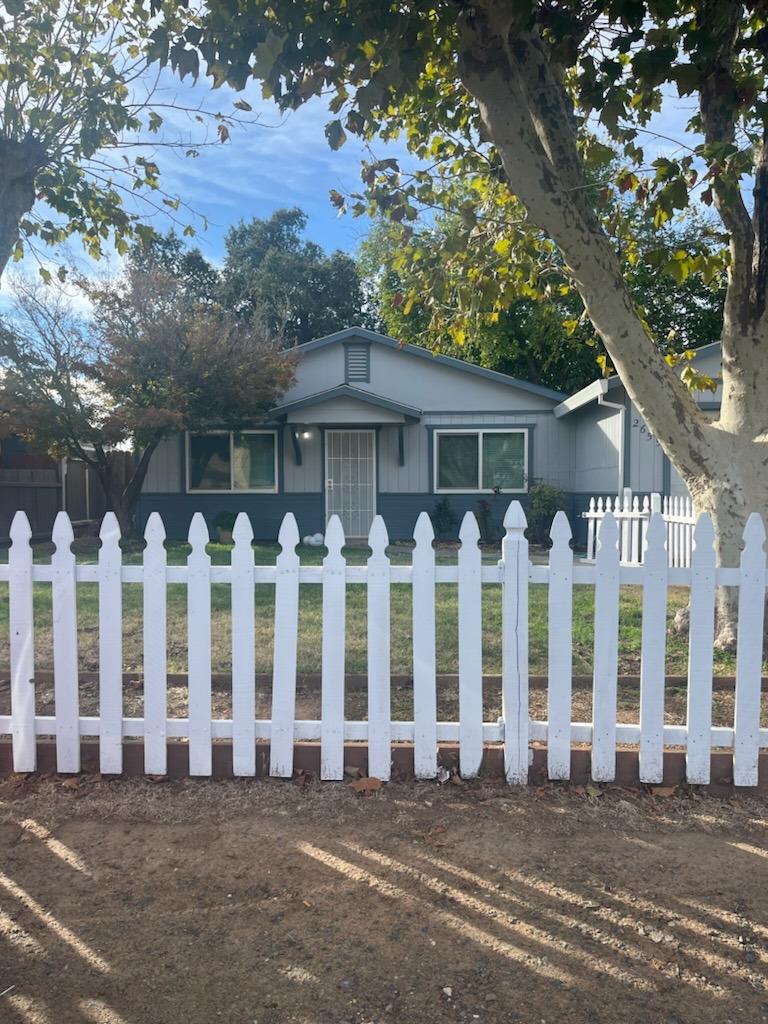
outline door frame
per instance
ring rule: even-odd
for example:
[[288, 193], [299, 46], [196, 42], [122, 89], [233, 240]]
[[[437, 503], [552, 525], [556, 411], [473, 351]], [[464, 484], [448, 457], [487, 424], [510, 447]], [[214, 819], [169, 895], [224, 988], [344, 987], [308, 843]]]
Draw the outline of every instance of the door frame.
[[378, 476], [378, 437], [379, 431], [377, 426], [324, 425], [322, 429], [322, 463], [323, 477], [322, 482], [323, 504], [323, 514], [324, 532], [327, 527], [329, 502], [328, 497], [328, 483], [329, 479], [328, 468], [328, 450], [327, 433], [332, 432], [345, 432], [368, 433], [373, 435], [373, 510], [374, 518], [378, 513], [378, 495], [379, 491]]

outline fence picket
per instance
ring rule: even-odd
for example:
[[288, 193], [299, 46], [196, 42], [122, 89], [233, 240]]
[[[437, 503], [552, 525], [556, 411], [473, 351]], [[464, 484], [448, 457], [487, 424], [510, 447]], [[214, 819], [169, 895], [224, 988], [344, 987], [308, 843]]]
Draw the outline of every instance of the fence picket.
[[189, 769], [190, 776], [210, 776], [212, 771], [212, 744], [211, 641], [211, 586], [210, 577], [211, 561], [206, 549], [210, 536], [203, 514], [197, 512], [193, 515], [189, 530], [188, 541], [192, 549], [187, 560], [188, 573], [187, 590], [188, 664]]
[[504, 724], [504, 750], [505, 772], [508, 783], [522, 785], [527, 783], [529, 763], [528, 599], [528, 544], [524, 534], [527, 523], [521, 504], [514, 500], [508, 508], [504, 518], [505, 535], [502, 541], [502, 716]]
[[233, 530], [231, 593], [232, 696], [233, 740], [233, 772], [235, 776], [252, 777], [256, 774], [255, 683], [255, 653], [254, 644], [255, 600], [253, 530], [248, 515], [242, 512], [237, 515]]
[[272, 694], [272, 717], [270, 751], [270, 775], [289, 779], [293, 774], [293, 750], [295, 734], [295, 721], [299, 588], [299, 557], [296, 550], [300, 538], [296, 519], [292, 513], [286, 513], [277, 538], [282, 550], [276, 560], [274, 647]]
[[157, 512], [152, 512], [148, 518], [144, 534], [146, 545], [143, 555], [144, 726], [144, 765], [146, 774], [166, 775], [167, 767], [167, 554], [164, 544], [165, 532], [162, 520]]
[[437, 773], [437, 718], [436, 673], [435, 598], [435, 552], [433, 546], [434, 532], [430, 518], [425, 511], [418, 516], [414, 532], [415, 547], [412, 558], [412, 610], [414, 713], [414, 771], [417, 779], [433, 779]]
[[736, 786], [756, 786], [758, 781], [758, 764], [763, 635], [766, 577], [765, 527], [758, 513], [752, 513], [747, 520], [743, 535], [745, 545], [741, 555], [737, 645], [734, 723], [734, 758], [733, 779]]
[[123, 660], [122, 653], [122, 555], [120, 547], [120, 528], [114, 512], [106, 512], [100, 530], [101, 546], [98, 553], [99, 597], [99, 701], [100, 771], [104, 774], [122, 774], [123, 706], [122, 677]]
[[32, 581], [33, 552], [30, 544], [32, 532], [28, 518], [24, 512], [17, 510], [11, 523], [10, 532], [11, 545], [8, 556], [9, 570], [9, 615], [13, 768], [15, 772], [33, 772], [36, 767], [36, 743], [35, 720], [33, 579]]
[[383, 780], [389, 780], [391, 771], [391, 705], [390, 682], [390, 563], [386, 553], [389, 538], [382, 516], [375, 516], [369, 533], [368, 542], [372, 552], [368, 562], [367, 629], [368, 655], [368, 767], [369, 775]]
[[52, 576], [52, 608], [56, 750], [58, 771], [66, 773], [80, 772], [79, 697], [77, 639], [76, 564], [71, 547], [74, 537], [72, 526], [67, 514], [62, 511], [57, 514], [52, 531], [52, 540], [56, 548], [51, 558]]
[[338, 515], [332, 515], [326, 528], [325, 541], [328, 552], [323, 561], [322, 578], [322, 667], [321, 696], [321, 780], [342, 780], [344, 773], [344, 725], [346, 614], [346, 561], [342, 553], [345, 537], [341, 521]]
[[686, 779], [691, 784], [708, 784], [710, 780], [714, 633], [716, 581], [716, 555], [714, 549], [715, 534], [712, 522], [707, 513], [699, 517], [693, 532], [689, 618], [689, 647], [688, 654]]
[[572, 681], [572, 620], [573, 554], [570, 544], [572, 534], [566, 513], [557, 511], [550, 532], [552, 543], [549, 555], [548, 633], [548, 694], [547, 761], [549, 778], [565, 780], [570, 777]]
[[478, 546], [480, 530], [474, 513], [468, 511], [463, 518], [459, 533], [460, 546], [458, 554], [458, 660], [459, 682], [459, 759], [461, 776], [467, 778], [475, 778], [480, 770], [483, 751], [482, 725], [483, 721], [482, 664], [482, 617], [481, 553]]
[[663, 744], [665, 680], [666, 626], [668, 571], [666, 544], [666, 528], [662, 517], [655, 513], [649, 521], [643, 558], [645, 569], [643, 576], [640, 702], [640, 728], [639, 775], [641, 782], [660, 783], [663, 778]]
[[615, 518], [609, 511], [602, 520], [598, 532], [595, 571], [594, 612], [593, 710], [592, 733], [592, 778], [597, 781], [613, 781], [615, 774], [619, 598], [619, 535]]

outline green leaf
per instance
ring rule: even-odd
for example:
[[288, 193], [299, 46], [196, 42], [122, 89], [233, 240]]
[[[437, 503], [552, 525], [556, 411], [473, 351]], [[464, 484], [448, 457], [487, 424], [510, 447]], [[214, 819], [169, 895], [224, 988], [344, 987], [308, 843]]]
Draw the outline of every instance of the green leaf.
[[330, 147], [334, 150], [338, 150], [344, 143], [347, 137], [340, 120], [336, 119], [327, 124], [325, 128], [325, 134]]

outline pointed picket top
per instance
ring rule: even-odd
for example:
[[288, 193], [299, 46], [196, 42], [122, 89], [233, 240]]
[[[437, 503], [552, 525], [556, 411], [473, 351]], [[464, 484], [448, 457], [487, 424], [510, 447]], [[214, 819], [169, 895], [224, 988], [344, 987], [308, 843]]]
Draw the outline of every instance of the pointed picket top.
[[114, 512], [108, 511], [104, 515], [99, 532], [99, 537], [103, 546], [119, 546], [119, 542], [121, 537], [121, 533], [118, 521]]
[[650, 504], [649, 500], [649, 496], [647, 494], [643, 496], [642, 511], [645, 515], [649, 512]]
[[32, 531], [27, 514], [20, 510], [15, 512], [10, 528], [9, 535], [13, 544], [28, 544], [32, 536]]
[[609, 509], [600, 522], [597, 537], [597, 555], [605, 548], [613, 550], [618, 548], [619, 533], [617, 520]]
[[414, 529], [413, 536], [417, 547], [422, 546], [432, 546], [434, 539], [434, 528], [430, 517], [427, 512], [423, 511], [418, 516]]
[[162, 518], [159, 513], [155, 511], [150, 514], [145, 525], [144, 536], [148, 546], [153, 545], [162, 544], [166, 538], [166, 533]]
[[595, 511], [596, 505], [595, 498], [591, 496], [589, 503], [589, 512], [592, 513]]
[[63, 549], [68, 549], [74, 540], [74, 534], [72, 525], [68, 514], [64, 511], [59, 511], [56, 516], [53, 526], [52, 533], [52, 540], [56, 548], [57, 552]]
[[373, 520], [368, 537], [368, 544], [374, 554], [383, 554], [389, 543], [389, 539], [385, 523], [383, 519], [380, 515], [376, 515]]
[[702, 513], [697, 520], [693, 530], [694, 550], [699, 550], [703, 548], [710, 549], [713, 547], [715, 540], [715, 530], [709, 513]]
[[295, 553], [295, 549], [299, 543], [300, 539], [297, 522], [293, 513], [289, 512], [283, 518], [278, 535], [278, 542], [280, 545], [283, 553]]
[[325, 534], [325, 545], [328, 551], [327, 557], [334, 556], [340, 556], [343, 547], [345, 543], [345, 536], [342, 524], [340, 518], [337, 514], [333, 514], [330, 518], [327, 524]]
[[632, 501], [632, 510], [633, 514], [639, 513], [640, 509], [640, 505], [639, 496], [635, 495]]
[[597, 499], [597, 509], [598, 513], [602, 513], [604, 510], [604, 506], [603, 499], [600, 495]]
[[462, 545], [466, 545], [470, 547], [474, 544], [476, 547], [481, 535], [479, 527], [475, 514], [471, 511], [467, 511], [462, 520], [459, 532], [459, 539]]
[[612, 511], [612, 501], [610, 496], [606, 496], [605, 501], [605, 511], [608, 512]]
[[250, 518], [245, 512], [241, 512], [237, 515], [232, 532], [233, 541], [236, 546], [241, 545], [249, 547], [253, 540], [253, 530]]
[[555, 514], [553, 519], [549, 534], [554, 548], [561, 548], [569, 546], [572, 536], [571, 525], [565, 512], [561, 510]]
[[518, 531], [522, 532], [528, 525], [521, 503], [516, 500], [511, 502], [507, 509], [504, 517], [503, 524], [507, 532]]
[[193, 552], [204, 550], [210, 540], [210, 536], [207, 524], [201, 512], [197, 512], [193, 514], [188, 533], [188, 543], [191, 545]]
[[645, 535], [644, 551], [663, 550], [665, 546], [667, 533], [666, 524], [662, 516], [658, 513], [653, 513], [650, 517]]
[[766, 537], [765, 527], [762, 518], [757, 512], [752, 512], [748, 518], [743, 532], [744, 548], [742, 554], [742, 561], [749, 564], [751, 560], [757, 557], [765, 558], [764, 545]]

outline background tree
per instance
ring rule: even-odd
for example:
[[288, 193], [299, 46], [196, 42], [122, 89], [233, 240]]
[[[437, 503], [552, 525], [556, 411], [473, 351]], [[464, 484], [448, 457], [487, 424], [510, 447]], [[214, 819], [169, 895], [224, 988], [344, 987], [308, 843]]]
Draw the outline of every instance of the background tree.
[[297, 208], [278, 210], [267, 219], [253, 219], [231, 227], [226, 236], [226, 258], [221, 277], [221, 302], [246, 321], [258, 314], [269, 332], [284, 339], [287, 345], [300, 344], [350, 326], [366, 326], [370, 321], [355, 261], [347, 254], [339, 250], [327, 255], [319, 245], [303, 237], [307, 221], [306, 213]]
[[[524, 288], [543, 287], [541, 256], [556, 249], [629, 395], [691, 491], [698, 510], [713, 514], [720, 563], [737, 562], [745, 516], [768, 505], [768, 440], [764, 398], [768, 384], [768, 126], [766, 87], [768, 32], [763, 5], [713, 0], [478, 0], [470, 5], [441, 0], [425, 5], [415, 0], [384, 6], [358, 0], [340, 4], [311, 0], [299, 6], [287, 0], [208, 0], [201, 36], [174, 39], [180, 51], [199, 49], [211, 73], [242, 84], [252, 73], [285, 110], [322, 94], [330, 101], [329, 143], [338, 148], [350, 131], [368, 138], [402, 136], [423, 167], [405, 176], [392, 158], [372, 162], [364, 169], [364, 211], [382, 210], [398, 221], [416, 219], [420, 205], [440, 206], [446, 183], [459, 174], [478, 196], [464, 208], [468, 231], [478, 224], [476, 213], [494, 212], [498, 261], [468, 287], [461, 312], [505, 310]], [[595, 125], [618, 147], [623, 166], [616, 185], [645, 203], [649, 220], [657, 230], [698, 196], [717, 211], [729, 248], [722, 340], [723, 400], [715, 421], [700, 410], [691, 388], [704, 385], [689, 366], [681, 373], [668, 363], [633, 298], [623, 272], [631, 234], [620, 245], [592, 202], [587, 170], [597, 148]], [[652, 116], [673, 89], [694, 109], [683, 138], [668, 155], [646, 160], [644, 142]], [[674, 258], [682, 275], [713, 273], [712, 261], [683, 252]], [[722, 606], [720, 643], [733, 642], [734, 600], [727, 593]]]
[[[151, 19], [144, 5], [125, 0], [1, 0], [0, 9], [0, 275], [11, 257], [20, 259], [26, 247], [38, 240], [53, 245], [79, 234], [89, 255], [98, 259], [110, 234], [119, 252], [125, 252], [133, 236], [150, 237], [151, 229], [138, 213], [162, 211], [176, 220], [181, 201], [161, 189], [155, 153], [170, 145], [194, 157], [202, 146], [226, 142], [234, 123], [248, 119], [249, 104], [239, 101], [241, 113], [221, 114], [194, 107], [187, 110], [192, 131], [171, 133], [163, 122], [169, 108], [186, 109], [156, 90], [156, 75], [146, 75], [147, 61], [161, 54], [169, 34], [194, 26], [194, 14], [171, 2], [162, 4], [163, 24]], [[181, 75], [198, 75], [197, 54], [178, 55]], [[143, 205], [130, 197], [143, 197]]]
[[[104, 286], [85, 285], [94, 310], [87, 323], [75, 315], [65, 294], [55, 287], [18, 280], [14, 308], [0, 331], [0, 424], [55, 457], [72, 456], [84, 460], [96, 474], [125, 535], [132, 531], [135, 508], [152, 454], [162, 439], [179, 431], [245, 427], [270, 407], [294, 379], [294, 362], [250, 326], [234, 321], [221, 307], [191, 300], [183, 280], [156, 269], [146, 271], [130, 268], [120, 280]], [[124, 487], [114, 472], [115, 452], [130, 447], [138, 454], [133, 474]]]

